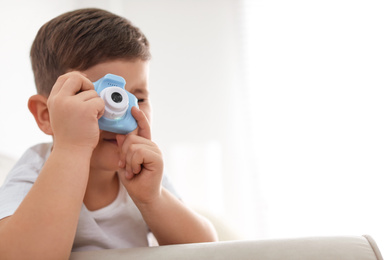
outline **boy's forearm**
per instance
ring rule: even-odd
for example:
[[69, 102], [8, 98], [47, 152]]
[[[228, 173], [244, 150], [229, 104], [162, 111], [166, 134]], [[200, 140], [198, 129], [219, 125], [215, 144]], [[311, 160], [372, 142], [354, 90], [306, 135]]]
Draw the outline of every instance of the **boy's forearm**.
[[10, 217], [0, 227], [0, 255], [7, 256], [12, 259], [33, 259], [38, 258], [43, 259], [42, 256], [48, 259], [55, 259], [68, 258], [72, 247], [81, 207], [88, 179], [89, 166], [91, 151], [84, 150], [54, 149], [41, 171], [35, 183], [15, 213]]
[[142, 204], [136, 203], [149, 227], [153, 233], [160, 245], [192, 243], [217, 241], [217, 234], [212, 224], [205, 218], [199, 215], [187, 207], [163, 187], [160, 199], [154, 203], [148, 204]]

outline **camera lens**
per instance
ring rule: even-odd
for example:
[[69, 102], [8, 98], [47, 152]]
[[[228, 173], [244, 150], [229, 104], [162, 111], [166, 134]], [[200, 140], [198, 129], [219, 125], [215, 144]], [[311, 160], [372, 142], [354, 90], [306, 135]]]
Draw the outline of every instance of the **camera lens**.
[[121, 118], [125, 115], [127, 110], [128, 110], [129, 104], [129, 98], [128, 94], [125, 89], [118, 87], [105, 87], [99, 94], [100, 96], [103, 100], [105, 104], [105, 111], [103, 116], [107, 118], [108, 119], [112, 119], [116, 120]]
[[113, 92], [111, 95], [111, 99], [116, 103], [118, 103], [122, 102], [123, 98], [121, 94], [117, 92]]

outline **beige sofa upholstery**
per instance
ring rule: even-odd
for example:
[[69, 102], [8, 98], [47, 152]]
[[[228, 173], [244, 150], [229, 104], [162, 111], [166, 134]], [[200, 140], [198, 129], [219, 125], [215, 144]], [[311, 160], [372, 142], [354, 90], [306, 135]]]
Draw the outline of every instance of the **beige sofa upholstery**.
[[267, 260], [373, 260], [383, 260], [380, 252], [374, 240], [369, 236], [349, 237], [318, 237], [287, 239], [262, 240], [252, 241], [230, 241], [211, 243], [189, 244], [166, 246], [125, 249], [105, 250], [86, 252], [76, 252], [71, 255], [70, 260], [103, 260], [114, 259], [118, 260], [127, 259], [135, 259], [139, 260], [154, 259], [167, 259], [171, 260], [180, 259], [197, 260], [201, 259], [236, 260], [256, 259]]

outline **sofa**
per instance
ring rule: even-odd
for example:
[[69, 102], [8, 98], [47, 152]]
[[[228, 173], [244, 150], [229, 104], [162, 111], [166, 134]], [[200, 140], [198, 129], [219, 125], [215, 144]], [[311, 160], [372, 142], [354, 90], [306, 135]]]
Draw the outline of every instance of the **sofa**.
[[208, 243], [188, 244], [150, 247], [123, 249], [114, 249], [85, 252], [75, 252], [71, 254], [70, 260], [103, 260], [114, 259], [118, 260], [131, 259], [143, 260], [152, 259], [167, 259], [171, 260], [180, 259], [194, 260], [205, 259], [228, 260], [251, 260], [255, 259], [268, 260], [365, 260], [383, 260], [380, 252], [374, 240], [368, 235], [362, 236], [315, 237], [302, 238], [282, 239], [260, 240], [249, 240], [229, 241]]

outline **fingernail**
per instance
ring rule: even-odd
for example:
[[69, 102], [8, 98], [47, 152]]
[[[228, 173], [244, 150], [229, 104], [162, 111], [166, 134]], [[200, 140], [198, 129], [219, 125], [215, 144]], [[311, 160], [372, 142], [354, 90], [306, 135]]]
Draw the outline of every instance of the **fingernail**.
[[125, 177], [128, 179], [132, 178], [131, 177], [131, 175], [126, 169], [125, 173]]
[[120, 168], [123, 168], [124, 164], [122, 160], [119, 160], [118, 165]]

